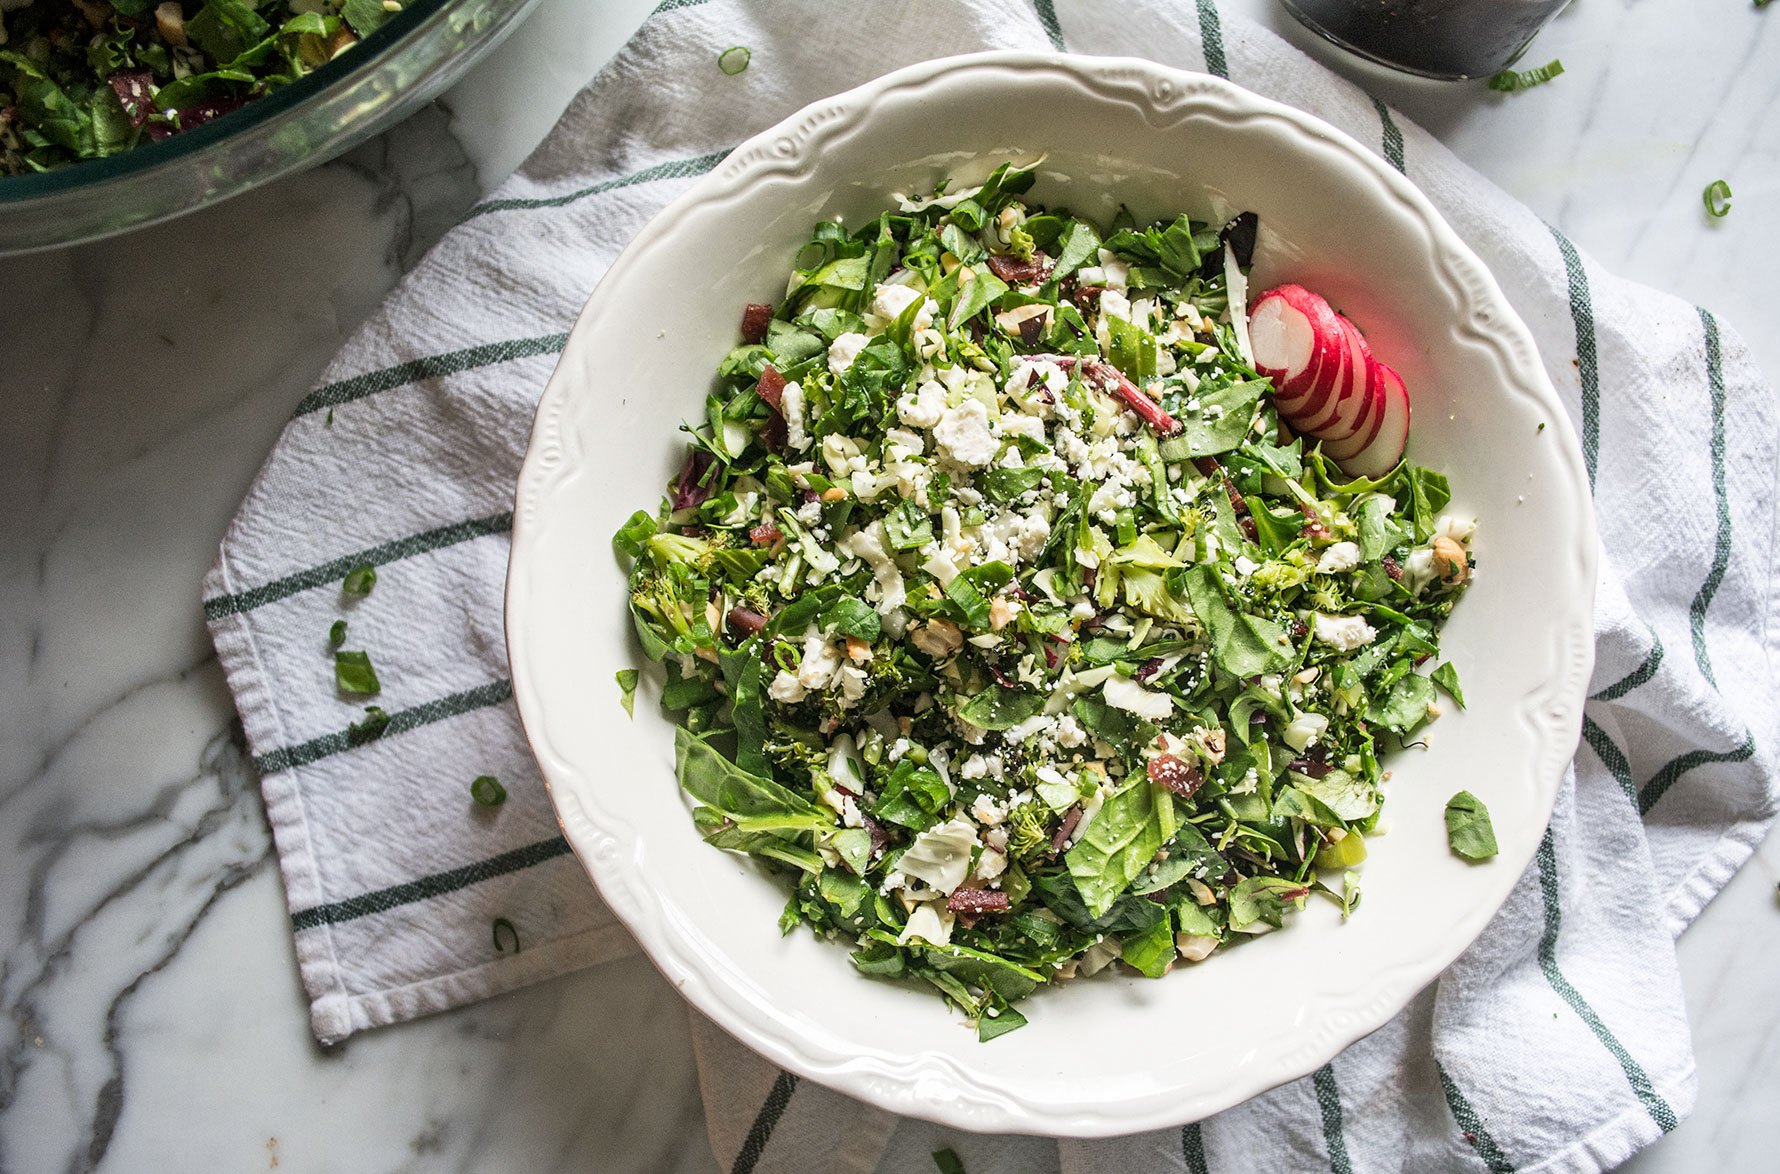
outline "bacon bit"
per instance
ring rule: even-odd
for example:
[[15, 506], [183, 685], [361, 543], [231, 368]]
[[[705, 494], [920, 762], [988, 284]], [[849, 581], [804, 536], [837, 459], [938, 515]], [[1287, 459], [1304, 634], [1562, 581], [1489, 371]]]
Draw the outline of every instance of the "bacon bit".
[[749, 532], [750, 539], [754, 544], [765, 546], [771, 545], [783, 539], [783, 534], [777, 526], [772, 521], [766, 521], [752, 528]]
[[1137, 670], [1134, 674], [1134, 679], [1141, 683], [1146, 682], [1152, 678], [1160, 671], [1162, 663], [1161, 658], [1153, 657], [1146, 660]]
[[1051, 842], [1051, 850], [1053, 855], [1063, 850], [1082, 817], [1082, 808], [1078, 805], [1074, 805], [1066, 812]]
[[1245, 498], [1230, 479], [1225, 478], [1224, 485], [1229, 500], [1233, 509], [1238, 517], [1244, 517], [1249, 516], [1251, 512]]
[[1307, 524], [1303, 527], [1302, 536], [1309, 538], [1327, 538], [1332, 536], [1311, 504], [1300, 500], [1299, 505], [1301, 511], [1307, 520]]
[[784, 420], [778, 414], [769, 417], [761, 429], [759, 434], [762, 444], [772, 453], [782, 453], [788, 442], [788, 430]]
[[715, 458], [706, 450], [693, 448], [689, 451], [688, 458], [679, 475], [672, 500], [672, 508], [677, 511], [695, 507], [710, 497], [712, 488], [706, 483], [706, 476]]
[[1005, 892], [997, 890], [959, 888], [948, 897], [947, 906], [953, 913], [973, 914], [1006, 912], [1010, 906], [1010, 899]]
[[129, 116], [132, 129], [140, 129], [155, 111], [153, 95], [153, 75], [149, 70], [121, 72], [112, 75], [109, 82], [125, 112]]
[[1033, 284], [1043, 280], [1051, 268], [1050, 260], [1041, 252], [1035, 252], [1031, 260], [1023, 261], [1012, 255], [990, 255], [987, 259], [987, 267], [997, 277], [1011, 285]]
[[1105, 286], [1088, 284], [1090, 285], [1079, 285], [1069, 297], [1082, 312], [1089, 312], [1098, 301], [1100, 297], [1105, 291]]
[[1312, 778], [1320, 779], [1327, 775], [1332, 768], [1328, 762], [1312, 757], [1297, 758], [1288, 763], [1288, 769], [1305, 775]]
[[1307, 635], [1309, 630], [1306, 624], [1300, 620], [1294, 620], [1292, 625], [1291, 632], [1294, 639], [1300, 639]]
[[745, 307], [741, 321], [741, 334], [745, 343], [758, 344], [764, 341], [774, 308], [769, 304], [759, 303], [748, 303]]
[[776, 411], [782, 415], [782, 405], [783, 392], [787, 382], [774, 366], [769, 364], [764, 367], [756, 388], [756, 393]]
[[[1093, 590], [1097, 581], [1097, 568], [1088, 567], [1083, 569], [1083, 580], [1084, 588], [1089, 591]], [[1098, 625], [1099, 619], [1097, 615], [1090, 623]]]
[[1247, 539], [1251, 542], [1258, 542], [1258, 528], [1252, 517], [1245, 515], [1239, 519], [1239, 526]]
[[1394, 557], [1387, 554], [1381, 560], [1382, 567], [1387, 576], [1394, 581], [1400, 581], [1403, 573], [1400, 565]]
[[1248, 719], [1250, 726], [1261, 725], [1265, 725], [1268, 721], [1268, 716], [1265, 712], [1259, 711], [1252, 711]]
[[875, 856], [879, 853], [888, 845], [890, 838], [888, 831], [877, 821], [872, 816], [862, 814], [862, 824], [871, 836], [871, 854]]
[[1172, 754], [1161, 754], [1149, 759], [1147, 770], [1150, 779], [1183, 798], [1191, 798], [1204, 782], [1203, 775], [1198, 766]]
[[767, 623], [767, 617], [745, 606], [737, 605], [728, 613], [727, 619], [729, 627], [743, 634], [744, 637], [750, 637], [760, 632]]

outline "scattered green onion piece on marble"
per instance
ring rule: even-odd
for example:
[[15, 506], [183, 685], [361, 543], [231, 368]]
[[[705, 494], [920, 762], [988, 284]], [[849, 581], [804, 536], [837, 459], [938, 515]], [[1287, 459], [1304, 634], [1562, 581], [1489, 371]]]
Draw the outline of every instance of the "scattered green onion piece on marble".
[[487, 807], [499, 806], [507, 799], [507, 792], [503, 785], [493, 775], [484, 775], [476, 778], [471, 785], [471, 794], [477, 804]]
[[328, 637], [330, 645], [337, 648], [343, 644], [347, 634], [348, 623], [343, 620], [336, 620], [330, 628]]
[[751, 60], [751, 49], [738, 45], [725, 50], [717, 59], [719, 70], [729, 76], [735, 76], [747, 70]]
[[348, 739], [350, 744], [356, 745], [381, 737], [391, 720], [385, 710], [378, 706], [367, 706], [365, 710], [366, 716], [362, 721], [353, 723], [349, 726]]
[[1565, 72], [1560, 60], [1555, 59], [1545, 65], [1526, 71], [1504, 70], [1492, 76], [1487, 83], [1491, 90], [1507, 93], [1516, 93], [1546, 83]]
[[1705, 188], [1703, 194], [1703, 203], [1708, 214], [1715, 219], [1721, 219], [1730, 212], [1732, 204], [1732, 190], [1725, 180], [1720, 179], [1714, 181]]
[[627, 714], [634, 718], [634, 708], [635, 694], [640, 678], [639, 670], [633, 668], [620, 670], [616, 674], [616, 681], [621, 690], [621, 702]]
[[503, 953], [508, 952], [502, 941], [502, 932], [504, 928], [512, 944], [512, 951], [515, 955], [521, 951], [521, 945], [517, 931], [512, 922], [503, 917], [493, 920], [492, 933], [494, 947], [497, 953]]
[[947, 1148], [932, 1153], [931, 1157], [937, 1170], [942, 1174], [966, 1174], [964, 1164], [954, 1150]]
[[366, 564], [355, 568], [348, 573], [342, 583], [342, 589], [349, 594], [358, 595], [368, 595], [377, 582], [377, 575], [374, 567]]

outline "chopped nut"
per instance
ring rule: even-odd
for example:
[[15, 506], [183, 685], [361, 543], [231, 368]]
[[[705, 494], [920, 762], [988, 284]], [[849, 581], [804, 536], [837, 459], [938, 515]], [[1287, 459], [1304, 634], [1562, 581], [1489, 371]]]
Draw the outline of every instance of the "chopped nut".
[[820, 496], [821, 500], [827, 502], [837, 502], [845, 499], [847, 496], [846, 490], [838, 486], [832, 486], [822, 492]]
[[1201, 961], [1215, 950], [1219, 939], [1209, 936], [1201, 936], [1181, 933], [1176, 935], [1176, 945], [1180, 958], [1189, 962]]
[[910, 732], [912, 728], [912, 719], [906, 715], [899, 715], [896, 720], [900, 734], [906, 737]]
[[184, 30], [184, 16], [181, 4], [174, 0], [169, 0], [157, 7], [154, 14], [158, 31], [161, 37], [167, 44], [177, 47], [183, 47], [188, 43]]
[[928, 621], [913, 630], [911, 640], [917, 648], [935, 658], [946, 657], [957, 651], [963, 645], [963, 634], [957, 624], [942, 618], [936, 618]]
[[990, 621], [992, 630], [998, 631], [1005, 627], [1014, 618], [1018, 610], [1013, 601], [1003, 597], [998, 596], [990, 601]]
[[1463, 582], [1469, 572], [1466, 552], [1461, 545], [1449, 537], [1442, 535], [1435, 538], [1431, 545], [1435, 569], [1443, 581], [1454, 583]]
[[694, 649], [694, 655], [701, 659], [713, 664], [720, 664], [719, 657], [715, 650], [711, 648], [702, 646]]
[[872, 645], [867, 641], [855, 636], [847, 636], [845, 640], [846, 655], [848, 659], [856, 663], [860, 663], [870, 660], [873, 655]]
[[1214, 764], [1220, 763], [1224, 760], [1226, 749], [1226, 736], [1222, 728], [1217, 728], [1199, 734], [1193, 739], [1202, 749], [1208, 761]]

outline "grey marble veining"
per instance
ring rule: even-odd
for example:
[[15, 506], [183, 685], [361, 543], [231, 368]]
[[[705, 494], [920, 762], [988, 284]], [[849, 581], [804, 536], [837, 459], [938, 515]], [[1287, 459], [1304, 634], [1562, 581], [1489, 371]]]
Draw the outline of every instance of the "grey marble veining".
[[[254, 781], [198, 609], [198, 583], [232, 511], [296, 401], [344, 339], [427, 247], [528, 152], [575, 90], [653, 7], [653, 0], [545, 0], [532, 19], [440, 103], [332, 164], [171, 224], [87, 248], [0, 262], [5, 360], [0, 366], [0, 1008], [0, 1172], [218, 1170], [711, 1172], [680, 1000], [643, 959], [631, 958], [430, 1020], [364, 1034], [326, 1052], [309, 1037], [277, 871]], [[1569, 72], [1547, 87], [1512, 97], [1391, 77], [1339, 59], [1265, 0], [1225, 0], [1367, 83], [1614, 270], [1711, 305], [1745, 334], [1770, 375], [1780, 375], [1780, 317], [1770, 292], [1780, 248], [1780, 10], [1759, 14], [1744, 0], [1676, 4], [1577, 0], [1530, 55], [1562, 57]], [[1770, 977], [1780, 971], [1780, 847], [1771, 840], [1681, 941], [1702, 1084], [1694, 1118], [1627, 1167], [1642, 1174], [1772, 1169], [1764, 1123], [1780, 1099], [1780, 1015]], [[928, 1170], [931, 1148], [979, 1144], [921, 1125], [897, 1134], [885, 1170]], [[1722, 176], [1738, 193], [1732, 217], [1709, 224], [1699, 191]], [[1033, 1146], [1034, 1171], [1054, 1169], [1055, 1153]]]

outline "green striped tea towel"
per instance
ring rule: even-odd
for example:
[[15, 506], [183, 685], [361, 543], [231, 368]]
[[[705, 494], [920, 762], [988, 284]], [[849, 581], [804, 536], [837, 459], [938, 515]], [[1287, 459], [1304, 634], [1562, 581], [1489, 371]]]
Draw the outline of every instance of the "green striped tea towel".
[[[696, 1025], [710, 1135], [721, 1166], [736, 1171], [929, 1170], [935, 1144], [956, 1145], [971, 1171], [1602, 1170], [1672, 1127], [1690, 1109], [1696, 1084], [1672, 941], [1753, 849], [1775, 809], [1776, 689], [1769, 660], [1777, 448], [1772, 398], [1736, 337], [1711, 314], [1599, 272], [1561, 235], [1464, 167], [1431, 138], [1264, 32], [1222, 16], [1213, 0], [1126, 0], [1114, 9], [1071, 0], [922, 0], [874, 6], [867, 37], [852, 6], [825, 0], [667, 0], [518, 173], [444, 238], [344, 350], [292, 420], [232, 526], [205, 589], [207, 615], [262, 775], [316, 1035], [325, 1041], [470, 1001], [633, 949], [566, 852], [513, 714], [500, 630], [509, 503], [534, 404], [579, 305], [619, 250], [652, 214], [741, 140], [808, 102], [919, 58], [995, 47], [1134, 54], [1220, 75], [1329, 119], [1409, 173], [1490, 265], [1535, 333], [1584, 445], [1604, 543], [1596, 676], [1574, 767], [1537, 860], [1485, 936], [1396, 1019], [1310, 1076], [1192, 1127], [1096, 1144], [940, 1136], [776, 1071], [706, 1024]], [[369, 650], [384, 687], [374, 698], [342, 699], [330, 674], [330, 627], [345, 620], [344, 650]], [[510, 795], [498, 809], [475, 805], [471, 781], [497, 775]], [[752, 48], [751, 68], [728, 78], [714, 60], [733, 44]], [[344, 592], [341, 580], [362, 564], [379, 570], [369, 595]], [[366, 704], [388, 716], [380, 737], [368, 737]]]

